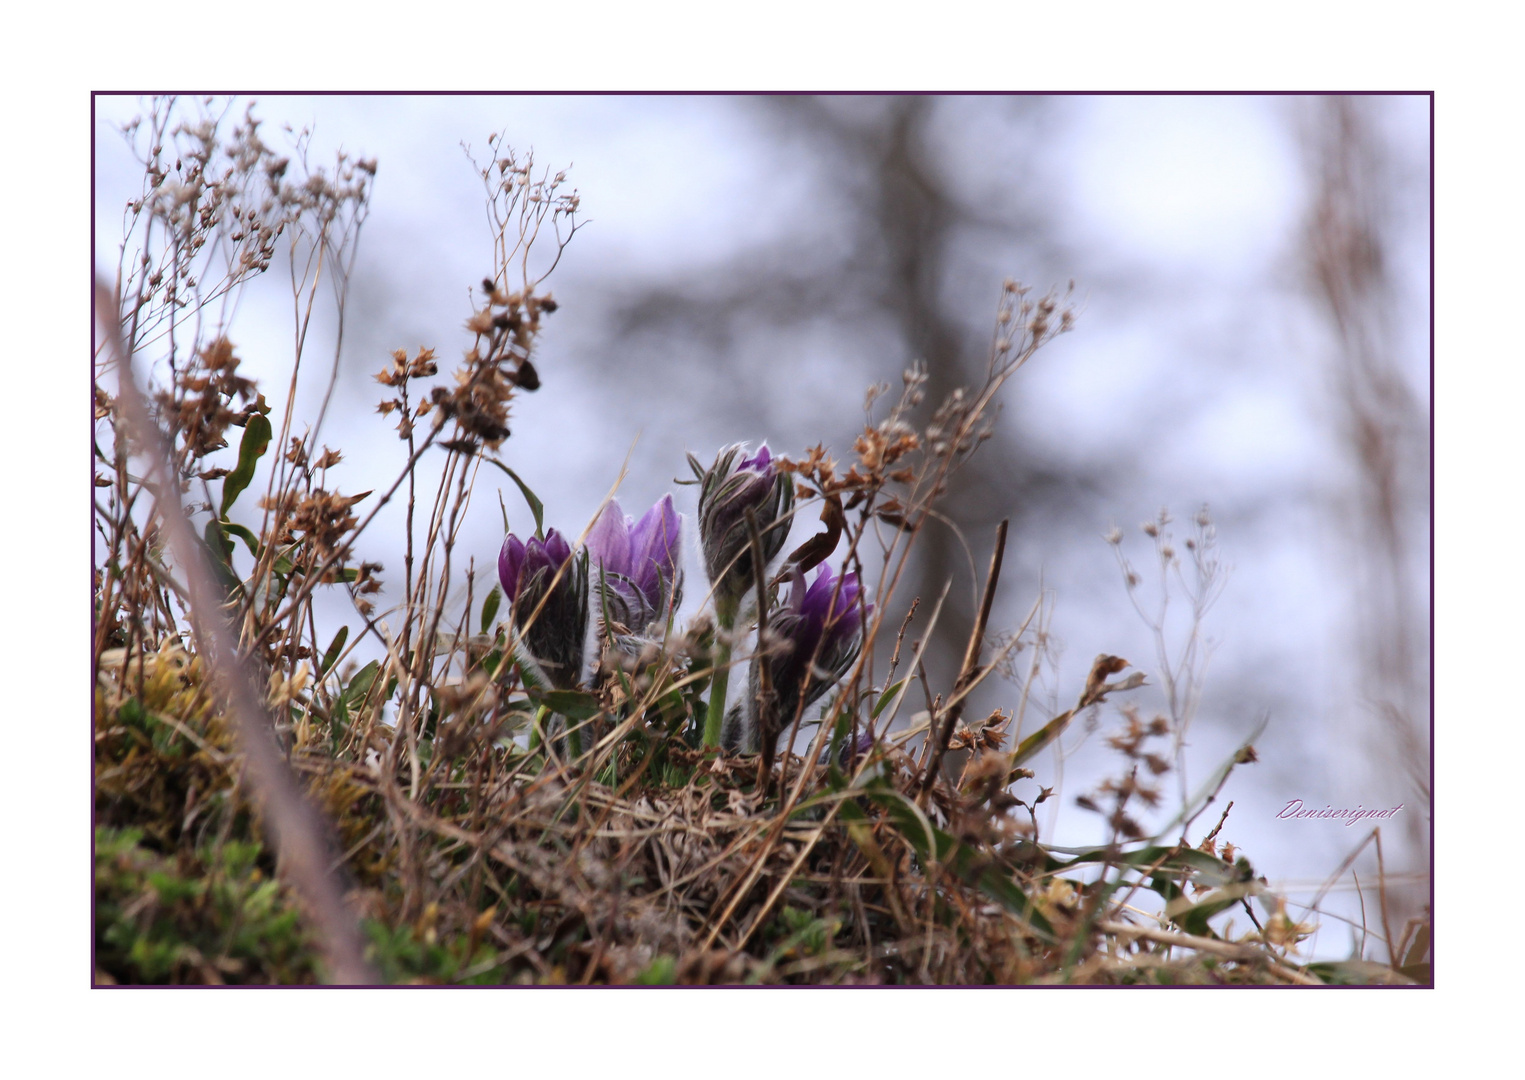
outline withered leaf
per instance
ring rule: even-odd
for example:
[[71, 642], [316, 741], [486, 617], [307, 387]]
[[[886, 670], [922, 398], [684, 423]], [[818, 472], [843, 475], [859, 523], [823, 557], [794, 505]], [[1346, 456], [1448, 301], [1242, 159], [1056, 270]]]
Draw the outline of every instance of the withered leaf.
[[789, 561], [803, 573], [820, 564], [835, 551], [840, 542], [846, 522], [842, 506], [837, 496], [831, 495], [825, 498], [819, 519], [826, 525], [827, 532], [818, 533], [802, 544], [789, 556]]

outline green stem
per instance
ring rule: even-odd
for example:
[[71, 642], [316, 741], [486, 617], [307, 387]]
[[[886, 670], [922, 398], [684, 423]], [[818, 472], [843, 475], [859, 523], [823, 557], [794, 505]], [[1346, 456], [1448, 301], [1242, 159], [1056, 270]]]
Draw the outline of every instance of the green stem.
[[543, 722], [549, 717], [549, 711], [544, 705], [537, 707], [532, 723], [528, 748], [529, 754], [534, 754], [541, 746], [543, 739]]
[[711, 693], [705, 727], [703, 744], [705, 748], [719, 748], [724, 717], [725, 699], [727, 694], [730, 659], [730, 648], [728, 644], [717, 644], [715, 655], [716, 668], [711, 681]]
[[731, 661], [731, 634], [735, 621], [738, 605], [736, 600], [718, 596], [715, 601], [717, 629], [714, 656], [714, 671], [711, 678], [710, 695], [704, 731], [703, 744], [704, 748], [719, 748], [723, 724]]

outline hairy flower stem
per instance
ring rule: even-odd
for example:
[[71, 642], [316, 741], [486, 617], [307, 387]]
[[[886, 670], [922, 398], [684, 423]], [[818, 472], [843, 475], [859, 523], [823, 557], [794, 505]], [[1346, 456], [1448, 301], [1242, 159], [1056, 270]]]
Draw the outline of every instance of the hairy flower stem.
[[710, 695], [702, 745], [706, 748], [716, 748], [720, 745], [731, 662], [731, 635], [739, 608], [739, 599], [718, 594], [715, 600], [717, 631], [715, 637], [714, 670], [711, 681]]

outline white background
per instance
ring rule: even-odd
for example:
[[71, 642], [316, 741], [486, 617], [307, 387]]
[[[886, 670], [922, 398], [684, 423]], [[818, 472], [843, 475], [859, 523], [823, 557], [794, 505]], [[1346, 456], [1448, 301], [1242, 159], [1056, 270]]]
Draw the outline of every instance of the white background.
[[[1507, 897], [1512, 896], [1510, 770], [1519, 748], [1511, 676], [1516, 484], [1499, 474], [1515, 460], [1518, 343], [1501, 322], [1520, 293], [1516, 95], [1507, 27], [1489, 25], [1482, 6], [1454, 5], [1449, 22], [1412, 18], [1390, 7], [1285, 4], [1227, 14], [1218, 5], [1095, 5], [1089, 18], [993, 16], [954, 4], [909, 21], [866, 6], [837, 13], [812, 5], [663, 21], [648, 8], [605, 17], [593, 7], [513, 21], [481, 8], [399, 35], [351, 9], [284, 20], [235, 12], [222, 27], [203, 12], [115, 15], [57, 26], [20, 25], [32, 48], [9, 73], [16, 126], [5, 183], [19, 236], [5, 272], [7, 309], [19, 332], [12, 363], [22, 377], [5, 435], [12, 506], [27, 508], [4, 540], [13, 580], [5, 652], [16, 686], [6, 807], [13, 824], [6, 925], [15, 937], [14, 978], [37, 984], [13, 1019], [28, 1036], [12, 1054], [53, 1066], [94, 1061], [130, 1075], [187, 1064], [242, 1076], [295, 1062], [339, 1063], [382, 1050], [390, 1071], [482, 1061], [508, 1069], [617, 1069], [649, 1054], [658, 1067], [752, 1073], [811, 1062], [893, 1063], [900, 1069], [1075, 1066], [1105, 1033], [1126, 1059], [1174, 1048], [1194, 1063], [1227, 1062], [1256, 1076], [1303, 1068], [1422, 1066], [1442, 1051], [1455, 1065], [1482, 1051], [1488, 1019], [1505, 994]], [[234, 79], [261, 86], [455, 86], [772, 88], [1437, 89], [1437, 592], [1438, 994], [1347, 992], [1333, 1004], [1286, 991], [1175, 996], [1176, 1017], [1120, 993], [1007, 996], [961, 992], [738, 994], [671, 993], [410, 995], [407, 999], [326, 994], [300, 1023], [288, 997], [250, 992], [84, 994], [88, 973], [87, 769], [84, 587], [86, 508], [65, 474], [72, 435], [55, 432], [61, 369], [68, 401], [85, 401], [83, 288], [88, 187], [87, 90], [148, 84], [223, 85]], [[66, 459], [62, 470], [37, 468], [54, 454]], [[78, 777], [53, 764], [75, 754]], [[406, 1024], [367, 1022], [394, 1011]]]

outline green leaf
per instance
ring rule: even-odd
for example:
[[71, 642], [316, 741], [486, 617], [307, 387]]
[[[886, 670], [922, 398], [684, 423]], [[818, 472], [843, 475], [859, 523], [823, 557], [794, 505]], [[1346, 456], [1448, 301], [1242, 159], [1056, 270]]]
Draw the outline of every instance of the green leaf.
[[219, 523], [225, 533], [235, 536], [242, 540], [252, 555], [257, 559], [261, 556], [262, 546], [251, 530], [244, 526], [231, 523], [224, 520]]
[[514, 662], [517, 671], [520, 683], [526, 691], [532, 693], [537, 690], [545, 690], [549, 689], [548, 683], [541, 676], [532, 664], [516, 658]]
[[347, 639], [349, 629], [347, 625], [341, 627], [323, 656], [317, 677], [321, 679], [329, 672], [337, 661], [341, 651]]
[[1192, 871], [1199, 883], [1214, 886], [1226, 885], [1252, 878], [1255, 874], [1247, 862], [1228, 865], [1218, 858], [1196, 849], [1187, 847], [1179, 850], [1169, 845], [1152, 845], [1130, 851], [1121, 851], [1104, 847], [1077, 850], [1068, 848], [1050, 847], [1048, 851], [1057, 851], [1075, 856], [1069, 861], [1055, 865], [1062, 870], [1089, 863], [1151, 867], [1159, 862], [1159, 869]]
[[571, 690], [552, 690], [548, 691], [531, 691], [530, 697], [544, 707], [571, 720], [583, 720], [599, 714], [602, 710], [599, 705], [597, 695], [587, 691]]
[[1195, 902], [1182, 894], [1166, 904], [1166, 915], [1187, 933], [1207, 937], [1215, 936], [1209, 924], [1213, 917], [1238, 905], [1240, 900], [1259, 890], [1258, 883], [1245, 882], [1214, 890]]
[[1032, 735], [1022, 741], [1012, 756], [1011, 767], [1014, 768], [1025, 763], [1055, 740], [1076, 715], [1073, 709], [1060, 714]]
[[872, 719], [877, 719], [883, 711], [909, 680], [909, 676], [889, 686], [888, 686], [880, 696], [871, 713]]
[[499, 468], [511, 478], [520, 489], [530, 509], [534, 519], [536, 528], [535, 535], [543, 539], [543, 506], [540, 500], [516, 472], [500, 461], [490, 457], [483, 458]]
[[[1062, 877], [1082, 865], [1098, 863], [1138, 868], [1149, 872], [1143, 884], [1166, 901], [1166, 914], [1186, 932], [1202, 936], [1214, 936], [1208, 921], [1239, 903], [1242, 898], [1263, 893], [1263, 887], [1256, 881], [1254, 869], [1244, 858], [1229, 866], [1218, 858], [1196, 849], [1159, 845], [1151, 845], [1128, 851], [1104, 847], [1091, 849], [1053, 848], [1045, 851], [1041, 871]], [[1215, 890], [1193, 901], [1182, 889], [1182, 875], [1196, 885]], [[1052, 850], [1075, 854], [1069, 862], [1061, 862], [1052, 858]]]
[[950, 851], [954, 843], [952, 837], [936, 829], [918, 805], [892, 786], [881, 782], [867, 786], [864, 793], [873, 801], [889, 812], [901, 833], [924, 860], [941, 862]]
[[224, 478], [219, 517], [226, 517], [229, 509], [252, 480], [258, 460], [267, 450], [273, 435], [270, 423], [264, 415], [256, 413], [248, 418], [240, 445], [238, 466]]
[[504, 630], [500, 626], [494, 638], [493, 646], [483, 660], [483, 668], [491, 679], [498, 680], [512, 659], [506, 651], [507, 643]]
[[243, 597], [243, 588], [242, 583], [232, 568], [231, 559], [234, 548], [228, 539], [220, 523], [214, 520], [208, 522], [204, 530], [204, 544], [211, 558], [211, 565], [226, 597], [233, 598]]
[[231, 567], [231, 559], [234, 549], [220, 523], [216, 521], [208, 521], [204, 530], [204, 537], [206, 544], [218, 562], [225, 567]]
[[[379, 661], [373, 660], [360, 669], [352, 678], [347, 686], [338, 697], [331, 712], [331, 738], [337, 740], [340, 734], [348, 725], [352, 709], [362, 702], [373, 686], [379, 672]], [[332, 645], [329, 651], [335, 650]]]
[[367, 664], [351, 679], [342, 696], [342, 700], [348, 703], [359, 702], [368, 694], [380, 670], [379, 661], [373, 660]]
[[500, 587], [495, 585], [484, 601], [481, 618], [480, 629], [482, 634], [487, 634], [492, 626], [494, 618], [500, 606], [503, 594]]

